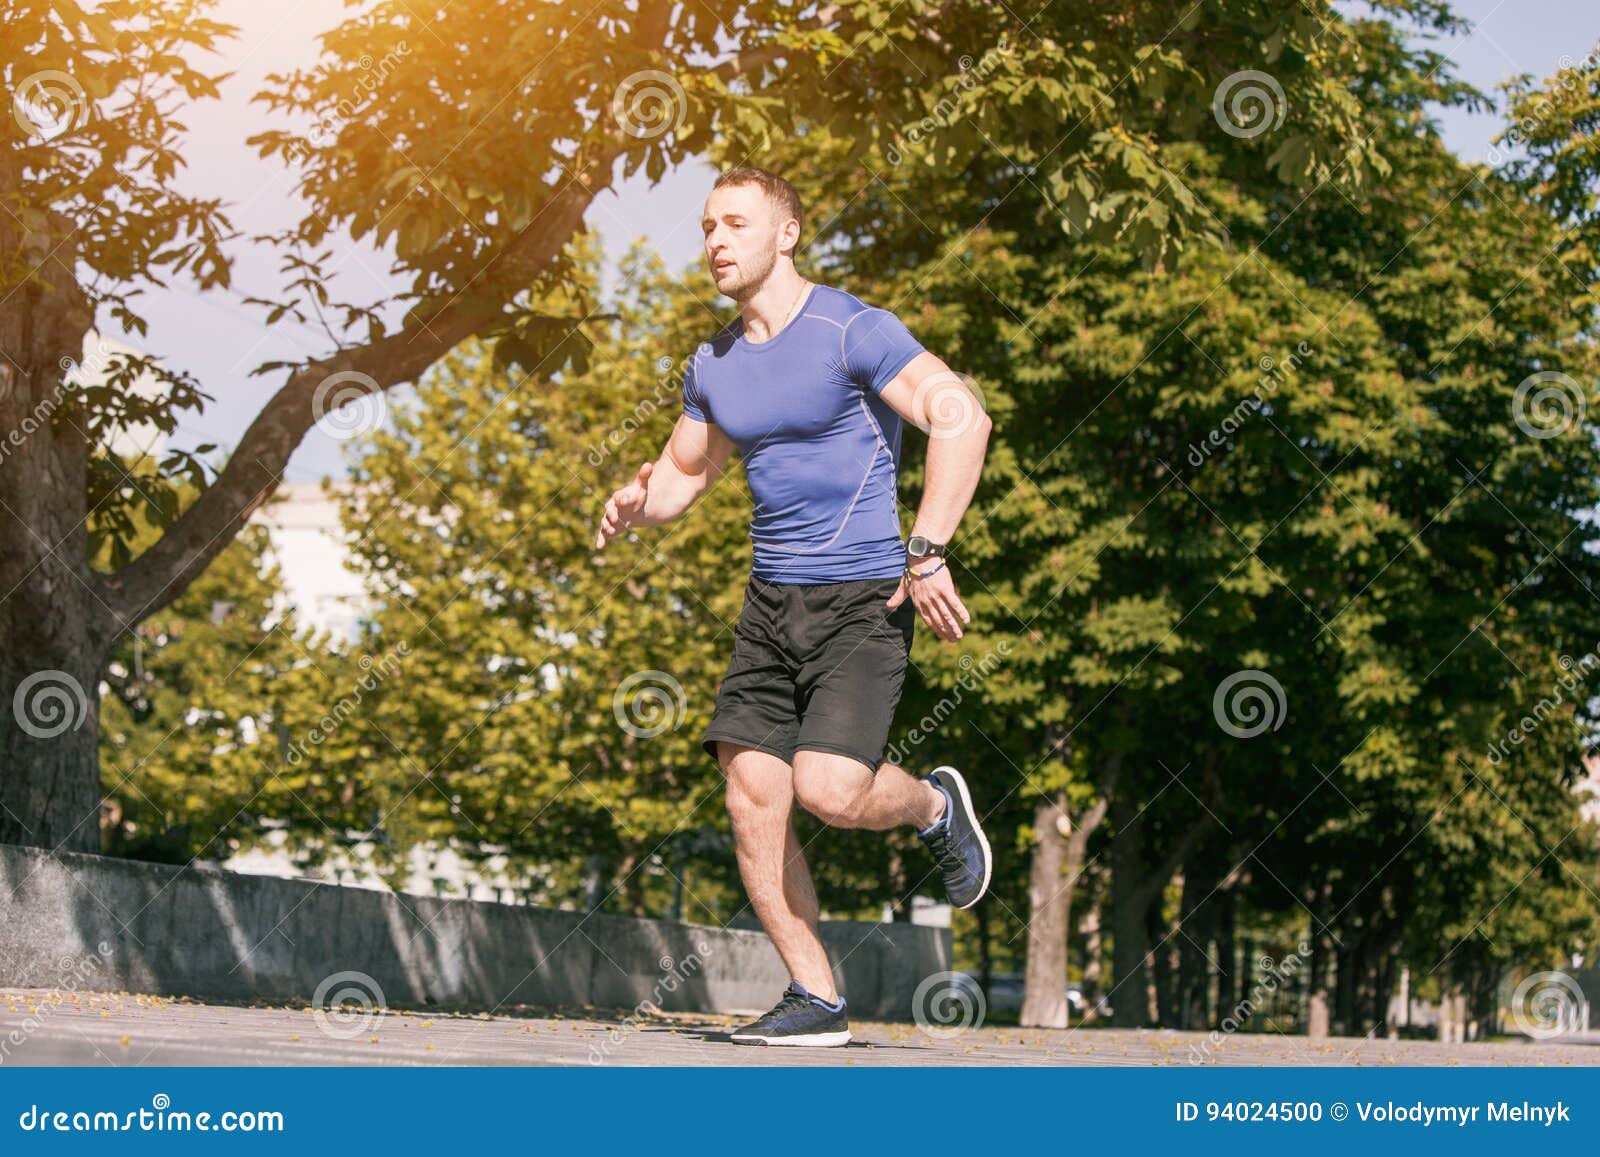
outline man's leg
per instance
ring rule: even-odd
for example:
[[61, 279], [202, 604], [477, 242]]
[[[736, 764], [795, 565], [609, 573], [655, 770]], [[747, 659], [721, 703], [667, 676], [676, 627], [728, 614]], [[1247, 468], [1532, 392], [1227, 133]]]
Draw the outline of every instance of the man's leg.
[[[805, 620], [804, 635], [822, 644], [809, 652], [794, 682], [801, 719], [793, 744], [793, 792], [801, 805], [832, 826], [879, 831], [910, 824], [932, 855], [952, 906], [965, 910], [980, 901], [989, 887], [993, 858], [963, 775], [949, 764], [936, 767], [921, 782], [882, 757], [904, 680], [914, 631], [915, 610], [907, 600], [884, 617], [876, 600], [890, 597], [903, 580], [892, 578], [825, 590]], [[856, 603], [870, 599], [874, 605], [864, 610]]]
[[909, 822], [932, 853], [951, 903], [960, 910], [974, 906], [987, 892], [992, 871], [992, 854], [963, 776], [948, 764], [935, 769], [925, 781], [916, 780], [895, 764], [881, 763], [875, 776], [858, 758], [802, 747], [795, 750], [794, 795], [801, 805], [831, 826], [883, 831]]
[[830, 826], [881, 831], [909, 824], [921, 832], [939, 821], [945, 810], [945, 795], [926, 781], [916, 779], [899, 766], [888, 762], [880, 764], [875, 774], [856, 758], [833, 753], [804, 749], [796, 752], [794, 768], [794, 793], [800, 804]]
[[733, 828], [740, 873], [751, 904], [793, 978], [812, 994], [834, 1004], [838, 998], [831, 967], [818, 933], [819, 906], [810, 873], [792, 819], [793, 767], [775, 755], [726, 741], [717, 742], [718, 757], [727, 780], [727, 806]]

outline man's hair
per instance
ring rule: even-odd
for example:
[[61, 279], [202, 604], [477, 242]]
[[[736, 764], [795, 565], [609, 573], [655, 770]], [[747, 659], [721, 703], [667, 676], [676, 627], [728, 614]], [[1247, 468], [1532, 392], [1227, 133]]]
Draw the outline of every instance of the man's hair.
[[802, 232], [804, 225], [804, 210], [799, 195], [791, 184], [781, 176], [756, 167], [736, 167], [721, 174], [714, 184], [713, 189], [725, 186], [759, 185], [768, 199], [775, 203], [779, 209], [782, 219], [795, 218]]

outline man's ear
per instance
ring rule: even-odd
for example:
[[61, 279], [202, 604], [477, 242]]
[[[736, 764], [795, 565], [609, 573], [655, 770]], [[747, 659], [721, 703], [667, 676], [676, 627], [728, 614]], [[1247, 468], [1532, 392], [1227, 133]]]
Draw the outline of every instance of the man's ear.
[[[799, 223], [794, 217], [785, 218], [778, 227], [779, 245], [779, 252], [788, 256], [793, 260], [798, 247]], [[791, 240], [788, 228], [790, 224], [796, 225]]]

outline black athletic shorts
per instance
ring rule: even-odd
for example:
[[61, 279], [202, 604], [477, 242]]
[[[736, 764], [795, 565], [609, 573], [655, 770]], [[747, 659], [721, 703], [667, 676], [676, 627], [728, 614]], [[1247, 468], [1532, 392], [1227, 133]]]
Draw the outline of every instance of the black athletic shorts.
[[767, 583], [751, 576], [736, 630], [733, 651], [702, 746], [714, 760], [719, 739], [766, 751], [792, 763], [798, 748], [852, 756], [875, 773], [882, 758], [906, 671], [917, 612], [909, 596], [893, 610], [884, 605], [899, 586], [899, 577], [815, 584]]

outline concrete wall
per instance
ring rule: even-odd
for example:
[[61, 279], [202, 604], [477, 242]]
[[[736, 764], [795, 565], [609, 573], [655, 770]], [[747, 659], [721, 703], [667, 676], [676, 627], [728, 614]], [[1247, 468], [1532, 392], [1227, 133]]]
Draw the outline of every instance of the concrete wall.
[[[240, 998], [330, 997], [346, 989], [391, 1007], [494, 1007], [513, 1004], [584, 1005], [631, 1009], [648, 999], [663, 1009], [739, 1013], [764, 1011], [775, 1003], [789, 977], [769, 939], [759, 932], [345, 888], [324, 882], [239, 874], [206, 867], [184, 868], [0, 845], [0, 987], [76, 989]], [[909, 1020], [914, 989], [926, 976], [951, 969], [950, 930], [913, 925], [834, 922], [821, 928], [840, 984], [856, 1016]]]

